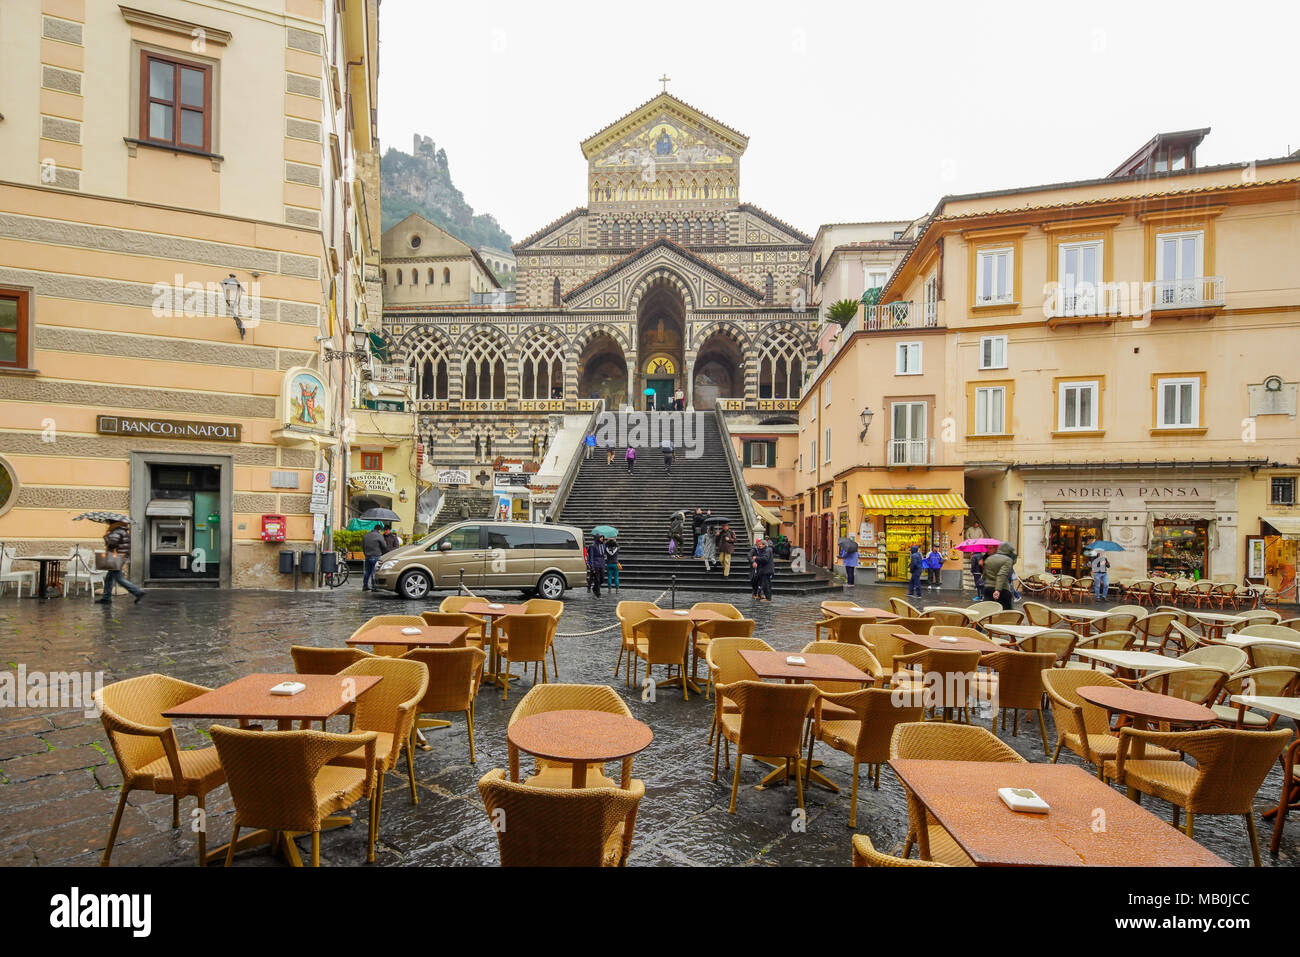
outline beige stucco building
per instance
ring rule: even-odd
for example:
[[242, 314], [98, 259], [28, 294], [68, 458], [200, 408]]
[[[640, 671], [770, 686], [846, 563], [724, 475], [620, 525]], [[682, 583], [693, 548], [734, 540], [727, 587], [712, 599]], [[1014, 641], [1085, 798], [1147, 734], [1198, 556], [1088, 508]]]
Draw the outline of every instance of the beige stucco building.
[[[0, 539], [20, 553], [68, 553], [73, 545], [96, 546], [104, 527], [73, 518], [89, 508], [131, 513], [134, 524], [129, 578], [147, 583], [285, 587], [292, 579], [277, 572], [278, 550], [309, 550], [342, 515], [340, 488], [346, 468], [339, 446], [356, 391], [352, 331], [375, 324], [379, 256], [367, 218], [378, 214], [377, 195], [365, 188], [375, 143], [377, 3], [289, 0], [236, 5], [154, 0], [141, 7], [76, 0], [14, 0], [0, 6], [0, 86], [9, 91], [0, 132], [0, 464], [13, 487], [0, 509]], [[262, 542], [266, 516], [283, 518], [284, 543]], [[326, 493], [311, 503], [315, 473], [324, 472]]]

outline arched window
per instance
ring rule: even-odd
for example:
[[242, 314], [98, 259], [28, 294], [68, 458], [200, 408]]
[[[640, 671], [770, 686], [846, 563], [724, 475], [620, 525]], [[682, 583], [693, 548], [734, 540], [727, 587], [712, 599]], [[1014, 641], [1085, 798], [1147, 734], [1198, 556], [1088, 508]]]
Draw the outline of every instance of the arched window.
[[449, 398], [449, 364], [444, 341], [437, 339], [429, 339], [419, 344], [413, 352], [410, 361], [417, 398], [433, 400]]
[[468, 343], [464, 364], [464, 397], [471, 400], [504, 399], [506, 394], [506, 372], [504, 352], [498, 342], [489, 336], [481, 334]]
[[765, 304], [772, 304], [774, 299], [774, 278], [771, 272], [767, 272], [765, 280]]
[[419, 272], [418, 268], [413, 268], [411, 272], [411, 286], [418, 286], [419, 280]]
[[434, 269], [430, 267], [427, 271], [427, 284], [432, 286], [435, 282], [435, 276]]
[[556, 389], [563, 395], [564, 375], [564, 366], [561, 346], [545, 334], [539, 334], [530, 339], [521, 351], [520, 362], [521, 400], [551, 399]]
[[448, 267], [444, 267], [443, 272], [443, 284], [450, 284], [451, 280], [451, 272]]
[[382, 285], [388, 285], [388, 275], [386, 269], [381, 271], [381, 275]]
[[790, 331], [782, 330], [773, 333], [766, 337], [759, 349], [759, 398], [770, 398], [781, 399], [798, 398], [803, 384], [803, 349], [797, 338]]
[[401, 269], [396, 270], [396, 285], [403, 285], [403, 273]]

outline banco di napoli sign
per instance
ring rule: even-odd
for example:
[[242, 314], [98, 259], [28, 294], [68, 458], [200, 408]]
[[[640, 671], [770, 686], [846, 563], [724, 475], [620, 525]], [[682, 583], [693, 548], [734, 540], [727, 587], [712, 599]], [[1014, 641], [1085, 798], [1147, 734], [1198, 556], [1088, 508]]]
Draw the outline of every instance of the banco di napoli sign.
[[104, 434], [190, 440], [236, 442], [240, 441], [242, 426], [238, 423], [223, 423], [186, 420], [156, 419], [127, 416], [97, 415], [97, 433]]

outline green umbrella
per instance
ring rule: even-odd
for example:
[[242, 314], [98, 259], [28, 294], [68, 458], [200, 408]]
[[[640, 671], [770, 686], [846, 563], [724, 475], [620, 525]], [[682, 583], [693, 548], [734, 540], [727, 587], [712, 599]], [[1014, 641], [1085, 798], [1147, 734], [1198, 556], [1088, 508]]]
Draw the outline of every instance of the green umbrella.
[[617, 538], [619, 534], [618, 530], [614, 527], [609, 525], [599, 525], [592, 529], [592, 536], [602, 535], [607, 538]]

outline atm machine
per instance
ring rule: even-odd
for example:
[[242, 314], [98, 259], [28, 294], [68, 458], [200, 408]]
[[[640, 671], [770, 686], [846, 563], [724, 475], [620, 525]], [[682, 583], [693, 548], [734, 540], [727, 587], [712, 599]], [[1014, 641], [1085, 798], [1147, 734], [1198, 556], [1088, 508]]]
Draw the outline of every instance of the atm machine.
[[148, 579], [159, 579], [189, 577], [189, 572], [194, 510], [193, 502], [187, 498], [156, 498], [150, 500], [146, 507], [146, 520], [148, 531]]

